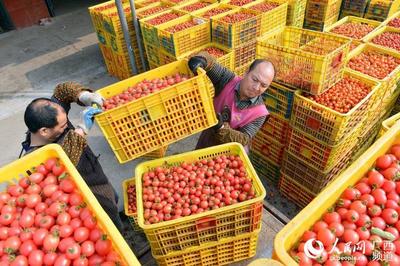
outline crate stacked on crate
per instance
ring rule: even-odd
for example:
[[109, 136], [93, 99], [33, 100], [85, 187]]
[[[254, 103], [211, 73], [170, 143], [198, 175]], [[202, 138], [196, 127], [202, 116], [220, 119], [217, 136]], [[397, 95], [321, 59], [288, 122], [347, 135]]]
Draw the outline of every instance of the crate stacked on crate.
[[370, 0], [365, 12], [364, 17], [365, 18], [374, 20], [379, 21], [383, 21], [385, 20], [399, 10], [400, 4], [400, 0]]
[[398, 113], [386, 119], [382, 122], [382, 125], [380, 129], [379, 134], [380, 137], [384, 135], [396, 122], [400, 120], [400, 113]]
[[293, 104], [294, 90], [273, 82], [264, 94], [263, 96], [264, 102], [270, 114], [268, 121], [261, 128], [254, 138], [250, 149], [252, 162], [258, 174], [263, 180], [267, 180], [269, 184], [278, 185], [280, 176], [280, 170], [284, 151], [286, 147], [287, 135], [289, 128], [289, 121]]
[[304, 24], [303, 26], [304, 28], [318, 31], [323, 31], [327, 27], [331, 25], [337, 21], [339, 14], [342, 0], [325, 0], [321, 1], [317, 0], [308, 0], [305, 12]]
[[[317, 260], [311, 260], [302, 253], [304, 242], [317, 235], [321, 236], [325, 231], [329, 236], [327, 242], [318, 237], [324, 244], [326, 248], [332, 244], [338, 248], [338, 252], [334, 252], [327, 255], [321, 255], [322, 261], [336, 261], [349, 260], [358, 262], [362, 260], [362, 264], [377, 265], [399, 265], [399, 257], [395, 250], [390, 248], [391, 244], [386, 244], [386, 248], [374, 248], [374, 244], [381, 243], [392, 243], [393, 247], [400, 241], [396, 230], [391, 230], [391, 225], [397, 223], [398, 211], [398, 205], [396, 199], [392, 209], [386, 202], [391, 198], [399, 198], [399, 191], [394, 189], [386, 190], [387, 185], [381, 185], [388, 183], [392, 186], [399, 171], [391, 172], [393, 165], [397, 165], [400, 158], [398, 153], [400, 141], [400, 123], [397, 123], [381, 138], [331, 184], [311, 203], [284, 228], [277, 235], [274, 242], [273, 258], [277, 259], [285, 265], [298, 265], [300, 258], [305, 258], [305, 262], [311, 264], [321, 262], [317, 256]], [[345, 226], [345, 232], [342, 236], [339, 230], [335, 230], [336, 218], [339, 218], [339, 227]], [[354, 217], [362, 217], [356, 221], [357, 227], [347, 227], [348, 223]], [[373, 203], [366, 199], [374, 197], [379, 200]], [[344, 246], [350, 247], [349, 251], [342, 251]], [[378, 212], [364, 211], [370, 209], [378, 209]], [[395, 217], [394, 221], [386, 219], [388, 213], [390, 218]], [[365, 253], [356, 247], [366, 248]], [[378, 264], [373, 259], [380, 257]], [[326, 230], [324, 224], [333, 231]], [[356, 240], [349, 240], [355, 235]], [[372, 226], [367, 225], [371, 219]], [[359, 197], [353, 195], [361, 195], [361, 202]], [[347, 210], [352, 211], [346, 215]], [[382, 224], [377, 224], [378, 219]], [[367, 202], [366, 207], [363, 202]]]
[[307, 4], [307, 0], [288, 0], [288, 8], [286, 25], [301, 28], [303, 27], [304, 20], [306, 7]]
[[[5, 166], [0, 169], [0, 186], [2, 190], [2, 196], [15, 197], [14, 191], [24, 195], [31, 194], [32, 201], [21, 201], [17, 209], [4, 212], [4, 216], [8, 218], [9, 223], [2, 224], [4, 230], [11, 232], [14, 219], [22, 226], [34, 230], [44, 230], [45, 227], [54, 225], [55, 221], [59, 221], [67, 216], [71, 219], [66, 210], [77, 210], [74, 220], [80, 224], [87, 224], [82, 230], [87, 233], [97, 227], [97, 235], [104, 236], [93, 241], [90, 256], [98, 256], [101, 260], [106, 261], [106, 257], [111, 257], [114, 264], [136, 266], [140, 264], [129, 246], [93, 193], [68, 157], [62, 147], [56, 144], [49, 144]], [[88, 258], [80, 258], [78, 252], [89, 246], [84, 243], [88, 235], [80, 240], [75, 243], [70, 243], [71, 250], [64, 249], [61, 244], [71, 239], [68, 234], [50, 234], [46, 237], [48, 231], [45, 229], [46, 234], [44, 240], [35, 243], [35, 249], [38, 253], [38, 261], [43, 262], [44, 253], [50, 250], [64, 255], [57, 258], [47, 260], [49, 265], [56, 265], [60, 263], [68, 265], [79, 263], [88, 264]], [[16, 247], [7, 249], [7, 258], [15, 258], [14, 263], [28, 265], [27, 255], [23, 252], [24, 241], [20, 248]], [[64, 197], [58, 197], [56, 201], [51, 200], [55, 194], [48, 191], [49, 186], [63, 193]], [[42, 183], [53, 179], [51, 184], [41, 187]], [[95, 249], [93, 245], [100, 245], [105, 249]], [[37, 192], [31, 191], [29, 187], [37, 187]], [[17, 215], [26, 218], [24, 224], [22, 218], [17, 220]], [[31, 256], [29, 256], [29, 265], [34, 264]], [[17, 238], [17, 245], [21, 245], [21, 239]], [[11, 233], [6, 239], [13, 240]], [[29, 209], [36, 212], [25, 213]], [[32, 223], [39, 219], [41, 223]], [[23, 260], [17, 259], [22, 257]]]
[[217, 3], [219, 2], [216, 0], [191, 0], [193, 1], [188, 1], [175, 6], [173, 8], [180, 11], [190, 14], [195, 11], [199, 11], [207, 7], [211, 6], [215, 6], [216, 2]]
[[340, 19], [341, 19], [348, 16], [353, 16], [361, 18], [363, 18], [367, 7], [368, 5], [369, 0], [343, 0], [342, 3], [340, 14]]
[[[105, 61], [108, 72], [112, 75], [120, 79], [124, 79], [132, 76], [132, 69], [127, 51], [126, 45], [119, 18], [117, 9], [114, 2], [110, 1], [102, 4], [91, 7], [89, 9], [99, 42], [99, 45]], [[133, 25], [129, 2], [123, 4], [123, 7], [128, 25], [135, 62], [139, 73], [143, 72], [146, 69], [141, 60], [138, 47], [135, 30]]]
[[287, 1], [281, 0], [259, 0], [255, 1], [245, 0], [229, 0], [224, 3], [233, 6], [238, 6], [237, 10], [218, 15], [212, 20], [212, 37], [213, 41], [232, 49], [234, 54], [234, 60], [233, 71], [239, 75], [243, 75], [247, 70], [250, 64], [254, 61], [256, 54], [256, 38], [276, 29], [285, 26], [288, 6]]
[[[242, 145], [235, 143], [231, 143], [189, 152], [139, 164], [135, 170], [135, 179], [137, 211], [137, 220], [139, 225], [143, 230], [149, 242], [153, 256], [159, 265], [195, 265], [199, 264], [207, 266], [222, 264], [230, 264], [254, 256], [256, 251], [258, 236], [261, 227], [263, 203], [266, 191], [251, 164]], [[202, 194], [197, 198], [192, 198], [190, 208], [182, 207], [179, 198], [174, 202], [168, 198], [167, 206], [161, 207], [163, 211], [157, 211], [159, 202], [148, 194], [151, 189], [163, 189], [165, 185], [157, 179], [164, 179], [167, 172], [175, 176], [178, 172], [191, 175], [195, 173], [194, 167], [200, 170], [220, 167], [221, 162], [226, 165], [220, 170], [221, 174], [228, 169], [235, 178], [244, 172], [244, 185], [231, 193], [224, 193], [215, 181], [213, 176], [206, 175], [197, 178], [196, 182], [211, 182], [198, 191]], [[197, 188], [191, 183], [195, 181], [186, 182], [182, 180], [177, 181], [183, 190], [192, 190]], [[246, 194], [235, 196], [236, 191], [248, 188], [247, 196], [243, 198]], [[180, 194], [182, 200], [188, 196], [177, 190], [172, 198], [177, 198]], [[239, 174], [238, 169], [236, 163], [240, 163], [243, 167]], [[219, 180], [226, 181], [223, 174]], [[155, 217], [152, 212], [158, 213]], [[203, 197], [206, 193], [208, 197]]]
[[353, 16], [348, 16], [343, 18], [329, 27], [325, 28], [325, 32], [329, 32], [351, 38], [352, 40], [350, 50], [352, 50], [366, 40], [370, 34], [380, 26], [380, 22], [375, 21], [357, 17]]
[[213, 105], [211, 100], [214, 94], [214, 90], [211, 83], [207, 77], [204, 70], [200, 69], [198, 75], [194, 76], [190, 70], [186, 61], [182, 60], [160, 67], [106, 87], [98, 91], [105, 100], [104, 112], [96, 116], [95, 120], [101, 129], [120, 163], [126, 162], [168, 145], [181, 139], [204, 130], [216, 124], [216, 119]]
[[396, 28], [400, 28], [400, 11], [398, 11], [381, 23], [381, 26], [388, 26]]
[[[321, 95], [313, 96], [300, 91], [296, 91], [291, 119], [290, 123], [292, 127], [289, 132], [288, 141], [288, 146], [281, 172], [283, 177], [281, 186], [283, 191], [287, 192], [289, 180], [302, 190], [302, 195], [309, 195], [305, 198], [300, 198], [294, 193], [290, 196], [299, 202], [299, 206], [303, 207], [314, 197], [342, 171], [346, 168], [351, 159], [351, 155], [359, 140], [358, 138], [370, 107], [380, 86], [379, 82], [372, 81], [354, 72], [346, 71], [341, 80]], [[355, 99], [353, 95], [359, 95]]]
[[361, 45], [352, 51], [348, 57], [349, 58], [347, 67], [363, 74], [370, 79], [377, 81], [381, 83], [381, 87], [376, 95], [374, 102], [374, 105], [369, 108], [368, 116], [369, 124], [374, 124], [388, 112], [392, 109], [399, 91], [398, 84], [400, 80], [400, 54], [390, 49], [368, 43]]

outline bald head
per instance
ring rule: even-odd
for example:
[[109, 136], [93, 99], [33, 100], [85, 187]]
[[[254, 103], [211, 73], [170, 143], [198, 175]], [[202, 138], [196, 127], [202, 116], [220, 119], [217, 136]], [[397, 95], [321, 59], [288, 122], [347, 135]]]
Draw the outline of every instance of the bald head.
[[41, 128], [45, 127], [46, 128], [51, 128], [55, 127], [58, 123], [57, 116], [60, 112], [64, 112], [63, 108], [57, 104], [52, 102], [50, 99], [44, 98], [39, 98], [32, 101], [27, 107], [25, 111], [24, 118], [25, 123], [28, 128], [30, 132], [35, 133]]

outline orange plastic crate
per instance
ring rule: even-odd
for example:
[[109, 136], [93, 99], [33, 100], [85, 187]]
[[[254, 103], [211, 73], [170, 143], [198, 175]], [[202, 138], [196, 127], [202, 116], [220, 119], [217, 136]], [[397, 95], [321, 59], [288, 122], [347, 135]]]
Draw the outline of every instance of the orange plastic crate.
[[282, 144], [285, 144], [287, 140], [287, 135], [289, 127], [289, 121], [278, 116], [274, 114], [270, 114], [268, 121], [264, 123], [260, 130], [263, 133], [267, 136], [274, 139]]
[[272, 137], [265, 134], [261, 131], [259, 131], [252, 140], [251, 146], [251, 150], [256, 153], [269, 160], [277, 165], [281, 165], [283, 156], [285, 149], [285, 144], [283, 144], [277, 141]]

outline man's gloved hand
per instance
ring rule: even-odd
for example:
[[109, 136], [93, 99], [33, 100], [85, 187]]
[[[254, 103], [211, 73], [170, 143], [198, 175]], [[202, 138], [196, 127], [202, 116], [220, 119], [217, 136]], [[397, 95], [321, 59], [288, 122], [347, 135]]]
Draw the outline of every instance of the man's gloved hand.
[[203, 51], [193, 55], [189, 60], [189, 64], [188, 62], [189, 67], [194, 74], [197, 74], [197, 68], [200, 67], [206, 70], [206, 71], [210, 69], [215, 62], [215, 58], [213, 57], [208, 53], [204, 51]]
[[89, 131], [92, 127], [94, 123], [94, 116], [97, 114], [101, 113], [102, 111], [101, 109], [94, 107], [87, 107], [80, 113], [81, 121], [78, 125], [78, 127], [82, 129], [85, 133], [86, 134], [88, 134]]
[[91, 106], [94, 104], [99, 105], [97, 106], [102, 106], [103, 104], [104, 99], [97, 93], [93, 93], [88, 91], [84, 91], [80, 93], [79, 97], [79, 101], [86, 106]]

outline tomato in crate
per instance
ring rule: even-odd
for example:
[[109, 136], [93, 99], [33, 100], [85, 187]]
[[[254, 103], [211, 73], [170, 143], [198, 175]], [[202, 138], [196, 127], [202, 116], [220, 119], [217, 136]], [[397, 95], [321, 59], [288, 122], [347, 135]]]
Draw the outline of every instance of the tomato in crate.
[[[239, 237], [256, 231], [260, 228], [262, 212], [262, 202], [266, 192], [261, 182], [257, 176], [242, 146], [236, 142], [203, 149], [142, 163], [135, 168], [138, 215], [139, 226], [143, 229], [150, 243], [153, 256], [167, 256], [172, 252], [185, 251], [190, 248], [202, 248], [208, 245], [213, 245], [232, 237]], [[160, 205], [163, 197], [167, 204]], [[169, 187], [174, 190], [169, 192]], [[159, 192], [161, 196], [156, 196]]]
[[128, 217], [130, 221], [132, 227], [134, 231], [138, 232], [142, 232], [143, 230], [139, 227], [137, 219], [136, 193], [135, 180], [136, 179], [132, 178], [124, 181], [122, 186], [123, 186], [124, 207], [125, 213]]
[[220, 14], [228, 12], [236, 9], [236, 7], [229, 5], [221, 3], [219, 4], [211, 5], [203, 9], [192, 12], [192, 15], [200, 17], [207, 19], [212, 19], [216, 16]]
[[207, 7], [211, 6], [215, 6], [218, 1], [216, 0], [193, 0], [191, 1], [185, 2], [179, 5], [174, 6], [174, 9], [176, 9], [187, 13], [190, 14], [195, 11], [201, 10]]
[[6, 258], [15, 258], [11, 265], [18, 263], [22, 265], [70, 265], [97, 263], [127, 265], [141, 265], [124, 239], [68, 157], [61, 147], [56, 144], [49, 144], [0, 169], [1, 183], [2, 190], [0, 204], [4, 205], [0, 219], [3, 232], [7, 232], [2, 243], [7, 254]]

